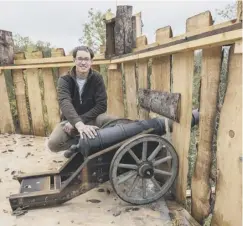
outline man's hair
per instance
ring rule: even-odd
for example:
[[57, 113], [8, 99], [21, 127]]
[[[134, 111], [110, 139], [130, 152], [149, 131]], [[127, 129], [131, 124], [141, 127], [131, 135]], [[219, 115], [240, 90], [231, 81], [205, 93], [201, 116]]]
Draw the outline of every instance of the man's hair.
[[90, 48], [87, 46], [77, 46], [79, 47], [75, 47], [73, 51], [73, 58], [76, 58], [77, 52], [80, 51], [85, 51], [90, 53], [91, 59], [93, 59], [94, 55], [94, 53], [91, 48]]

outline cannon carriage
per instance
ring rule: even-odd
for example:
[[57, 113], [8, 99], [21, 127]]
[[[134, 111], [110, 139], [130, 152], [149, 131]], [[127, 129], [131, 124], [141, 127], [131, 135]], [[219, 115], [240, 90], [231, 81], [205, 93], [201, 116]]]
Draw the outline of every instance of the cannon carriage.
[[[171, 188], [176, 178], [178, 171], [178, 157], [176, 151], [171, 143], [164, 137], [168, 131], [166, 129], [166, 119], [161, 117], [145, 120], [132, 120], [124, 118], [113, 120], [107, 123], [97, 131], [97, 135], [94, 139], [90, 139], [85, 136], [83, 140], [77, 137], [77, 142], [64, 154], [68, 159], [64, 165], [57, 171], [44, 172], [35, 174], [21, 175], [16, 178], [20, 184], [20, 190], [18, 194], [14, 194], [9, 197], [9, 200], [12, 210], [20, 209], [28, 209], [32, 208], [59, 205], [98, 186], [100, 184], [109, 180], [116, 194], [124, 201], [136, 205], [147, 204], [155, 201], [164, 196]], [[197, 110], [192, 112], [192, 119], [191, 126], [198, 124], [199, 118], [199, 114]], [[172, 121], [169, 120], [169, 129], [172, 133]]]

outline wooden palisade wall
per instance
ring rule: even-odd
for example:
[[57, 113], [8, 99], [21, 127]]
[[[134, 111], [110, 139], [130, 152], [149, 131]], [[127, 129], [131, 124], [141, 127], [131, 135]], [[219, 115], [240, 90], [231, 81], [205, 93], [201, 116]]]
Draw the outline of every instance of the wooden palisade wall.
[[[176, 182], [176, 198], [178, 202], [185, 204], [188, 179], [188, 155], [191, 129], [192, 105], [192, 91], [194, 71], [194, 51], [202, 49], [201, 81], [200, 98], [200, 114], [198, 148], [191, 186], [192, 215], [201, 225], [211, 212], [210, 200], [211, 190], [209, 183], [209, 176], [212, 163], [212, 143], [220, 78], [222, 58], [222, 49], [225, 44], [230, 45], [230, 49], [227, 90], [221, 112], [217, 140], [217, 169], [216, 198], [212, 222], [212, 226], [239, 226], [242, 219], [241, 209], [242, 165], [241, 153], [242, 145], [241, 137], [242, 107], [242, 63], [241, 37], [242, 25], [236, 20], [228, 21], [221, 24], [213, 25], [211, 12], [207, 11], [186, 19], [186, 33], [182, 35], [173, 37], [170, 25], [156, 30], [156, 43], [148, 44], [146, 36], [141, 35], [136, 39], [137, 46], [130, 55], [117, 57], [112, 60], [96, 58], [94, 68], [100, 70], [99, 65], [108, 65], [107, 73], [108, 113], [121, 117], [126, 117], [132, 119], [145, 119], [157, 116], [139, 107], [137, 99], [137, 88], [147, 88], [151, 85], [151, 89], [181, 94], [180, 117], [178, 122], [173, 122], [172, 142], [179, 156], [179, 172]], [[43, 59], [41, 52], [34, 52], [25, 57], [23, 53], [15, 55], [16, 63], [11, 70], [15, 89], [18, 117], [21, 133], [44, 136], [48, 134], [60, 120], [60, 114], [57, 100], [55, 80], [72, 66], [72, 58], [66, 55], [62, 49], [54, 49], [50, 59]], [[0, 133], [16, 132], [11, 114], [4, 74], [4, 69], [10, 69], [3, 66], [0, 70], [0, 101], [5, 107], [0, 109]], [[33, 66], [37, 61], [30, 61], [34, 64], [23, 66], [23, 60], [20, 66], [17, 61], [24, 58], [37, 59], [42, 62], [37, 66]], [[58, 68], [56, 76], [53, 71], [54, 67]], [[225, 27], [232, 28], [232, 31], [225, 29]], [[43, 78], [43, 85], [38, 79]], [[45, 64], [43, 60], [48, 61], [49, 65]], [[148, 75], [151, 69], [150, 81]], [[218, 32], [209, 33], [214, 30]], [[48, 126], [44, 126], [46, 122]]]

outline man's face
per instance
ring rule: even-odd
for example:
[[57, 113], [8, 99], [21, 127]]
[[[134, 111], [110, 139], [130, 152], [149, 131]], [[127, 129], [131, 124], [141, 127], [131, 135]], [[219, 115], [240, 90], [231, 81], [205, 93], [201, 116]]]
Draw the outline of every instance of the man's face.
[[90, 53], [85, 51], [78, 51], [75, 60], [74, 58], [74, 62], [76, 66], [76, 70], [81, 73], [87, 73], [91, 67], [92, 63], [92, 60], [90, 56]]

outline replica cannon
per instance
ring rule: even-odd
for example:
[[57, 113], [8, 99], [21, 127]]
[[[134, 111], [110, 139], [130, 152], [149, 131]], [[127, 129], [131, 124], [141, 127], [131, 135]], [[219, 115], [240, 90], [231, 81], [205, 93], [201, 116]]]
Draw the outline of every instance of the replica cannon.
[[[9, 196], [9, 200], [12, 210], [58, 205], [63, 203], [96, 187], [101, 183], [110, 181], [115, 193], [123, 200], [132, 204], [147, 204], [157, 200], [167, 193], [173, 184], [178, 172], [178, 157], [176, 151], [171, 143], [163, 137], [166, 133], [166, 119], [161, 117], [144, 120], [117, 119], [109, 122], [97, 131], [97, 135], [94, 139], [90, 139], [85, 136], [83, 140], [77, 137], [77, 143], [64, 153], [68, 160], [58, 171], [44, 172], [36, 174], [22, 175], [16, 177], [20, 184], [20, 193]], [[199, 114], [197, 110], [192, 113], [191, 127], [199, 123]], [[172, 123], [168, 123], [169, 127], [169, 131], [172, 131]]]

